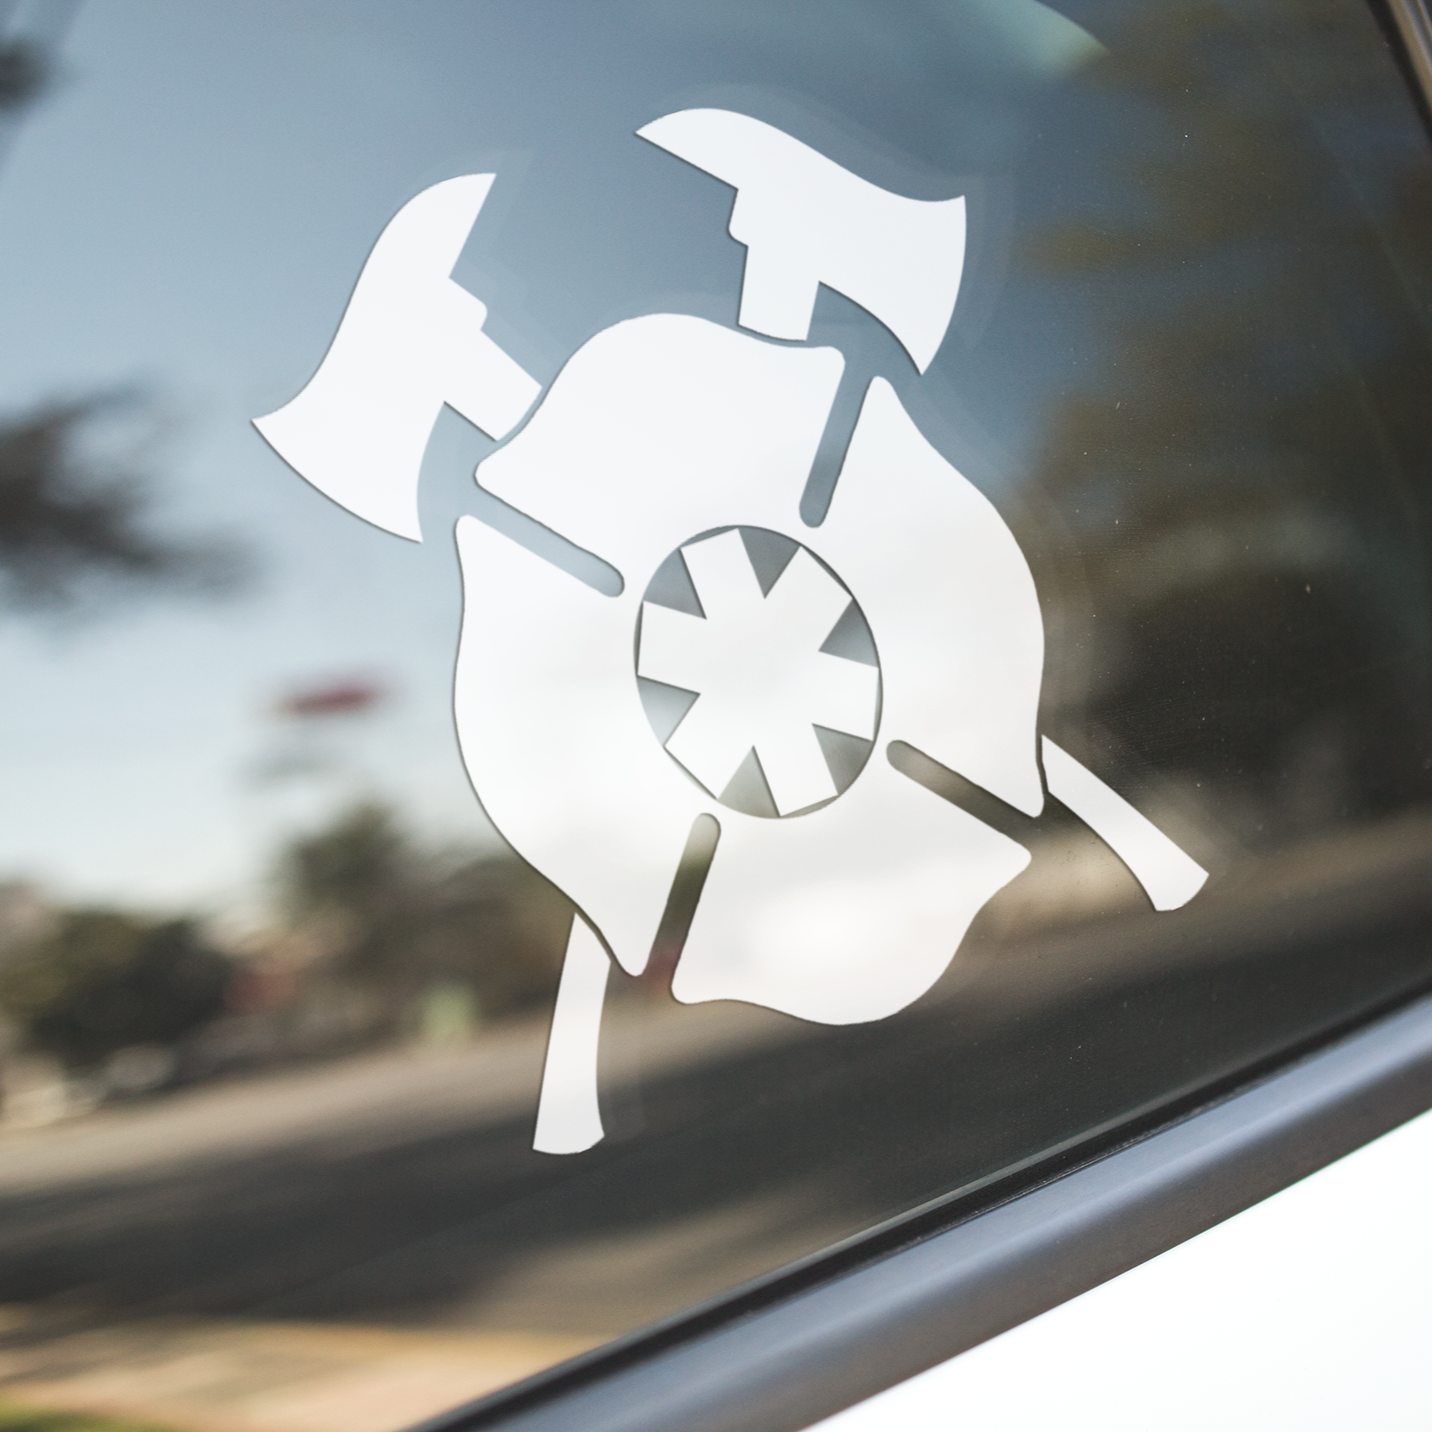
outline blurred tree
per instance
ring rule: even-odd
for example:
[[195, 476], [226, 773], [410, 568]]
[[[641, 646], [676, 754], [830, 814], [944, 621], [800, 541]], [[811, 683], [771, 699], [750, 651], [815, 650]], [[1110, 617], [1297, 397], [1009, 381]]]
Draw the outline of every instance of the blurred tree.
[[[1426, 787], [1429, 634], [1427, 453], [1432, 449], [1431, 186], [1419, 119], [1366, 8], [1330, 0], [1254, 0], [1237, 7], [1201, 0], [1147, 7], [1125, 0], [1094, 0], [1098, 31], [1119, 39], [1084, 75], [1081, 119], [1052, 140], [1051, 162], [1081, 176], [1080, 192], [1060, 195], [1061, 220], [1034, 233], [1025, 256], [1067, 302], [1096, 314], [1103, 346], [1050, 416], [1036, 478], [1060, 513], [1042, 555], [1041, 587], [1065, 624], [1048, 683], [1052, 729], [1092, 722], [1163, 769], [1195, 773], [1249, 797], [1256, 816], [1245, 836], [1353, 817], [1402, 803]], [[1061, 141], [1099, 156], [1060, 159]]]
[[239, 549], [227, 541], [182, 541], [159, 533], [153, 525], [153, 501], [146, 484], [130, 473], [111, 470], [85, 450], [85, 430], [96, 418], [134, 400], [109, 397], [50, 404], [0, 427], [0, 591], [13, 607], [28, 608], [71, 608], [87, 595], [116, 588], [167, 587], [214, 593], [232, 589], [244, 574]]
[[21, 38], [0, 42], [0, 113], [8, 114], [25, 109], [41, 95], [47, 86], [52, 72], [52, 66], [48, 54], [32, 40]]
[[279, 877], [282, 896], [289, 913], [299, 917], [320, 913], [340, 913], [355, 916], [365, 924], [373, 924], [408, 898], [416, 877], [413, 854], [390, 809], [375, 802], [362, 802], [341, 813], [327, 829], [293, 842], [280, 858]]
[[[229, 540], [187, 541], [161, 534], [154, 521], [154, 497], [147, 483], [99, 457], [85, 439], [99, 418], [140, 408], [134, 396], [111, 394], [43, 404], [0, 423], [0, 596], [18, 608], [74, 608], [84, 596], [166, 588], [214, 592], [232, 589], [243, 576], [246, 564], [238, 547]], [[27, 33], [0, 38], [0, 165], [20, 122], [53, 87], [59, 46], [80, 0], [48, 0], [26, 19]]]
[[294, 842], [279, 859], [278, 880], [283, 902], [292, 920], [336, 920], [340, 931], [333, 972], [384, 989], [396, 1022], [405, 1003], [436, 983], [458, 983], [472, 990], [483, 1015], [498, 1014], [552, 997], [571, 917], [570, 907], [551, 885], [513, 855], [495, 855], [469, 860], [423, 849], [403, 832], [388, 807], [365, 801], [344, 812], [326, 829]]
[[57, 1056], [73, 1069], [96, 1065], [121, 1048], [145, 1044], [171, 1045], [220, 1013], [232, 968], [228, 959], [207, 945], [189, 920], [153, 922], [114, 909], [91, 909], [66, 912], [55, 929], [0, 971], [0, 1006], [35, 1046]]

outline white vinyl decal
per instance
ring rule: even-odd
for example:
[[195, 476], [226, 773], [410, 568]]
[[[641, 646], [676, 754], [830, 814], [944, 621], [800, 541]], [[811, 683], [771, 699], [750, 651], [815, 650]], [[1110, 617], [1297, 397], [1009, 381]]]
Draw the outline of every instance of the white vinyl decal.
[[952, 316], [963, 267], [966, 209], [962, 196], [935, 202], [911, 200], [872, 185], [791, 137], [753, 118], [725, 111], [704, 109], [671, 114], [637, 131], [644, 138], [733, 186], [738, 191], [729, 226], [730, 235], [748, 247], [739, 314], [740, 325], [775, 338], [805, 340], [808, 335], [818, 285], [823, 283], [850, 298], [888, 326], [923, 374], [942, 342]]
[[487, 308], [449, 277], [493, 181], [492, 174], [455, 178], [429, 188], [406, 205], [385, 228], [364, 267], [327, 356], [307, 386], [288, 405], [254, 422], [269, 444], [310, 483], [363, 519], [400, 536], [420, 540], [417, 501], [419, 469], [433, 427], [445, 402], [494, 438], [507, 435], [539, 394], [539, 384], [482, 332]]
[[[952, 316], [964, 261], [964, 200], [916, 201], [879, 189], [770, 125], [721, 110], [666, 115], [639, 134], [736, 188], [730, 231], [748, 250], [737, 330], [688, 315], [650, 314], [603, 329], [572, 355], [519, 432], [478, 466], [482, 487], [619, 571], [623, 590], [605, 595], [471, 516], [456, 526], [465, 597], [454, 701], [462, 756], [485, 810], [505, 839], [577, 906], [557, 999], [534, 1141], [543, 1152], [573, 1153], [601, 1139], [596, 1054], [609, 955], [632, 975], [645, 968], [694, 822], [714, 816], [720, 835], [671, 986], [682, 1002], [737, 999], [829, 1025], [880, 1020], [918, 999], [948, 966], [976, 913], [1030, 862], [1023, 846], [898, 772], [886, 753], [901, 741], [1030, 817], [1045, 805], [1036, 726], [1045, 642], [1033, 574], [997, 509], [926, 440], [884, 378], [870, 382], [823, 523], [807, 528], [798, 510], [845, 365], [838, 350], [805, 345], [818, 285], [834, 287], [889, 327], [922, 373], [936, 355]], [[510, 432], [538, 399], [538, 386], [481, 331], [487, 310], [449, 277], [494, 176], [454, 178], [416, 196], [387, 226], [367, 262], [327, 357], [299, 396], [256, 426], [300, 475], [363, 519], [417, 539], [417, 472], [438, 410], [447, 402], [495, 438]], [[1206, 873], [1125, 800], [1046, 738], [1041, 752], [1049, 790], [1107, 841], [1163, 910], [1186, 903]]]

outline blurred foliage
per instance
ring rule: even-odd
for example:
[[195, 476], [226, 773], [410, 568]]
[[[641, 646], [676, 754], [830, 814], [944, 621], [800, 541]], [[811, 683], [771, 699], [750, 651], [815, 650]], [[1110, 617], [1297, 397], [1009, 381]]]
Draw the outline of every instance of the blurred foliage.
[[161, 1425], [116, 1419], [85, 1412], [31, 1407], [20, 1404], [0, 1402], [0, 1432], [172, 1432]]
[[154, 502], [147, 484], [131, 473], [110, 468], [86, 451], [85, 435], [95, 420], [135, 401], [111, 397], [47, 404], [0, 427], [0, 590], [13, 607], [55, 609], [72, 607], [96, 589], [173, 587], [192, 592], [222, 592], [234, 588], [245, 574], [239, 550], [230, 541], [184, 541], [160, 533], [154, 525]]
[[1432, 245], [1432, 189], [1424, 134], [1368, 11], [1336, 0], [1257, 0], [1236, 8], [1206, 0], [1148, 6], [1113, 0], [1093, 6], [1121, 39], [1083, 75], [1083, 123], [1068, 130], [1101, 158], [1076, 162], [1084, 187], [1061, 198], [1062, 219], [1031, 235], [1025, 269], [1053, 281], [1062, 301], [1094, 315], [1102, 347], [1048, 424], [1036, 478], [1060, 514], [1044, 551], [1041, 588], [1066, 625], [1051, 652], [1050, 717], [1059, 731], [1058, 706], [1164, 769], [1200, 774], [1225, 791], [1251, 794], [1259, 814], [1249, 833], [1357, 817], [1426, 793], [1428, 683], [1428, 453], [1432, 451], [1432, 348], [1425, 254]]
[[74, 1072], [104, 1069], [109, 1093], [124, 1093], [129, 1084], [120, 1051], [171, 1059], [158, 1083], [206, 1077], [225, 1069], [340, 1052], [373, 1040], [402, 1036], [442, 1044], [463, 1037], [482, 1020], [552, 999], [571, 918], [570, 906], [548, 883], [512, 855], [475, 856], [427, 849], [409, 835], [386, 806], [367, 801], [342, 812], [328, 827], [292, 842], [277, 861], [277, 877], [285, 926], [258, 936], [242, 961], [213, 947], [193, 919], [154, 920], [114, 908], [60, 909], [41, 933], [7, 952], [0, 966], [0, 1010], [27, 1048], [55, 1056]]
[[293, 921], [332, 922], [339, 931], [334, 971], [386, 992], [395, 1015], [404, 1001], [438, 982], [471, 988], [485, 1017], [551, 999], [571, 919], [571, 907], [550, 884], [510, 853], [473, 858], [425, 850], [401, 829], [388, 807], [368, 801], [343, 812], [328, 828], [292, 843], [279, 862], [278, 879], [283, 903]]
[[48, 57], [37, 45], [24, 39], [16, 39], [0, 43], [0, 114], [12, 113], [24, 109], [40, 96], [47, 86], [51, 76], [51, 63]]
[[0, 973], [0, 1006], [36, 1047], [57, 1056], [73, 1069], [95, 1066], [118, 1050], [138, 1045], [171, 1045], [221, 1013], [231, 970], [230, 960], [207, 945], [189, 920], [154, 922], [110, 908], [64, 912], [53, 931], [13, 958]]
[[414, 856], [390, 809], [376, 802], [362, 802], [347, 810], [322, 832], [295, 840], [280, 859], [279, 878], [283, 903], [291, 914], [300, 918], [317, 913], [336, 911], [351, 915], [366, 925], [379, 922], [409, 894], [414, 878]]

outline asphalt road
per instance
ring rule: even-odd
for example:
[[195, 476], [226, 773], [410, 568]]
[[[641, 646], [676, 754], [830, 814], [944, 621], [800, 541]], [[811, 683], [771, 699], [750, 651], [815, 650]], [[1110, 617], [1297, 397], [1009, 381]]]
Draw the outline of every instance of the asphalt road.
[[540, 1333], [589, 1340], [612, 1336], [720, 1293], [891, 1216], [1055, 1146], [1071, 1134], [1149, 1108], [1326, 1027], [1349, 1008], [1395, 997], [1432, 974], [1425, 940], [1432, 825], [1406, 821], [1305, 847], [1226, 878], [1184, 911], [1154, 917], [1120, 883], [1120, 871], [1087, 866], [1083, 922], [1052, 927], [1046, 912], [1070, 907], [1068, 850], [1047, 850], [983, 919], [949, 977], [909, 1011], [875, 1025], [828, 1030], [737, 1004], [691, 1008], [618, 990], [604, 1030], [604, 1081], [612, 1137], [587, 1154], [553, 1159], [529, 1148], [546, 1018], [489, 1030], [467, 1048], [426, 1055], [397, 1050], [202, 1086], [0, 1139], [0, 1300], [52, 1318], [115, 1321], [181, 1315]]

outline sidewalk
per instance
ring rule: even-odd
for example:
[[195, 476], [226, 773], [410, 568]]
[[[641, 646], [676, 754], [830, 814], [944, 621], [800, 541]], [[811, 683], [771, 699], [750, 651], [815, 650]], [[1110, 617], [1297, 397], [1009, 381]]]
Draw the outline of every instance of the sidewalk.
[[187, 1318], [135, 1322], [116, 1327], [60, 1328], [17, 1307], [0, 1308], [0, 1402], [98, 1415], [203, 1432], [389, 1432], [490, 1392], [584, 1350], [596, 1340], [536, 1333], [417, 1331], [338, 1325], [261, 1323]]

